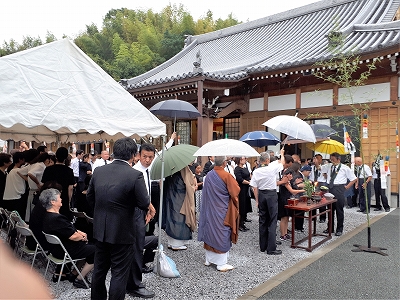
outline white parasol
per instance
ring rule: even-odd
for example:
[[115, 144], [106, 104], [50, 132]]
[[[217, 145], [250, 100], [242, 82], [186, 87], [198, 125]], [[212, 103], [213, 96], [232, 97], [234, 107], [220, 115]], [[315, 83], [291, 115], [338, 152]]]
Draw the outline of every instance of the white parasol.
[[264, 126], [266, 126], [282, 133], [284, 133], [296, 139], [307, 141], [315, 143], [316, 141], [315, 133], [314, 132], [310, 125], [296, 116], [282, 115], [274, 117], [262, 124]]
[[239, 157], [243, 156], [248, 157], [255, 157], [260, 155], [256, 150], [247, 144], [243, 142], [238, 140], [228, 139], [221, 139], [219, 140], [211, 141], [207, 143], [195, 152], [193, 156], [226, 156]]

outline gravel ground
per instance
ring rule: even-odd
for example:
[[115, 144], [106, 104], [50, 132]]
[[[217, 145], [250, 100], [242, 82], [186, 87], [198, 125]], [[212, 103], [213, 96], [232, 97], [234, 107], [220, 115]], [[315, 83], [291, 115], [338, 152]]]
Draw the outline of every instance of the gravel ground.
[[[204, 266], [204, 254], [203, 243], [197, 242], [197, 233], [193, 233], [193, 238], [188, 245], [188, 250], [175, 252], [167, 249], [166, 254], [174, 260], [182, 277], [172, 279], [160, 277], [153, 273], [143, 274], [143, 280], [147, 288], [154, 291], [156, 295], [154, 299], [235, 299], [293, 265], [313, 254], [301, 249], [291, 249], [289, 240], [276, 247], [283, 251], [282, 255], [273, 256], [260, 252], [258, 244], [258, 215], [254, 212], [247, 215], [253, 221], [245, 224], [251, 231], [240, 232], [238, 243], [232, 246], [228, 263], [234, 266], [234, 270], [225, 273], [217, 271], [215, 265]], [[60, 283], [58, 299], [90, 299], [90, 290], [80, 289], [75, 288], [71, 283], [65, 281]], [[357, 208], [345, 209], [344, 235], [366, 222], [366, 215], [356, 212]], [[44, 263], [38, 260], [34, 267], [43, 275], [45, 268]], [[46, 278], [51, 289], [55, 292], [56, 284], [50, 282], [50, 273]], [[326, 228], [326, 224], [317, 223], [317, 231], [321, 232]], [[334, 237], [314, 251], [341, 237]], [[304, 233], [295, 233], [297, 239], [302, 238]], [[376, 212], [372, 211], [370, 215], [371, 218], [382, 212]], [[127, 295], [125, 299], [139, 299]], [[107, 278], [107, 287], [109, 286], [110, 272]], [[163, 242], [166, 250], [166, 241], [164, 237]]]

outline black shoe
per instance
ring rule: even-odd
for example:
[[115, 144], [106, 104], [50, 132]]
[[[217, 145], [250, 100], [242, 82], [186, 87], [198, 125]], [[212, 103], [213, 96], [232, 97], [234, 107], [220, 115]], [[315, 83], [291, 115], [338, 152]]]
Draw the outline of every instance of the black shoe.
[[386, 212], [390, 212], [390, 208], [386, 208], [385, 211]]
[[325, 219], [321, 219], [320, 218], [319, 223], [325, 223], [327, 221]]
[[143, 287], [140, 287], [140, 288], [130, 291], [129, 294], [134, 297], [147, 298], [152, 298], [156, 295], [155, 294], [154, 292], [147, 289]]
[[[54, 283], [58, 282], [59, 278], [59, 274], [53, 274], [52, 279], [52, 280]], [[61, 277], [60, 281], [64, 281], [68, 279], [67, 274], [62, 274]]]
[[329, 230], [327, 229], [323, 231], [323, 233], [328, 234], [329, 232]]
[[304, 233], [304, 228], [302, 229], [295, 229], [296, 232], [300, 233]]
[[282, 254], [282, 250], [273, 250], [275, 251], [270, 251], [266, 253], [269, 255], [281, 255]]
[[359, 212], [364, 213], [365, 211], [360, 209], [356, 211]]
[[337, 231], [335, 234], [335, 236], [341, 236], [342, 234], [342, 232], [341, 231]]
[[252, 220], [246, 218], [245, 221], [246, 222], [252, 222]]
[[[78, 288], [88, 289], [87, 288], [87, 287], [84, 282], [83, 280], [75, 279], [73, 283], [73, 287], [74, 286]], [[91, 283], [90, 283], [86, 280], [88, 284], [89, 288], [91, 288]]]
[[142, 273], [148, 273], [153, 272], [153, 267], [145, 266], [142, 268]]
[[69, 280], [72, 284], [74, 282], [78, 275], [78, 274], [68, 273], [70, 274], [67, 274], [68, 281]]
[[381, 208], [375, 208], [374, 211], [381, 211], [383, 209]]
[[276, 241], [276, 245], [281, 245], [283, 243], [280, 241]]
[[249, 230], [249, 228], [248, 228], [244, 225], [243, 225], [239, 227], [239, 230], [243, 232], [245, 232]]
[[352, 207], [348, 205], [347, 204], [346, 209], [351, 209]]

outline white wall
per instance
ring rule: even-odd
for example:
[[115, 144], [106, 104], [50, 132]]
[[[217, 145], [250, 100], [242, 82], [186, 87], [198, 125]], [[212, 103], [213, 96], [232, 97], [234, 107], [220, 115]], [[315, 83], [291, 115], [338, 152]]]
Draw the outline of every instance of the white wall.
[[264, 110], [264, 98], [254, 98], [249, 100], [249, 112], [257, 111], [261, 111]]
[[277, 111], [282, 110], [295, 109], [296, 107], [296, 95], [294, 94], [290, 94], [288, 95], [276, 96], [268, 97], [268, 111]]
[[317, 89], [317, 91], [301, 93], [301, 108], [308, 108], [326, 106], [332, 106], [333, 104], [333, 90], [328, 90], [318, 91]]
[[339, 97], [338, 104], [340, 105], [360, 103], [376, 102], [389, 101], [390, 99], [390, 83], [389, 82], [385, 83], [368, 85], [364, 86], [354, 87], [350, 89], [344, 88], [339, 88]]

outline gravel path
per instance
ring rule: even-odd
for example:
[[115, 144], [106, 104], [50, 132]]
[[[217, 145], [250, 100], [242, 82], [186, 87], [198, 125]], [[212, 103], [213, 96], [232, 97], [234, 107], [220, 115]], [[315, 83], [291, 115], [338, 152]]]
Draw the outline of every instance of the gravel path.
[[[268, 255], [259, 251], [258, 242], [258, 217], [256, 213], [247, 214], [252, 221], [246, 224], [250, 231], [240, 233], [238, 243], [231, 248], [228, 263], [233, 265], [236, 269], [223, 273], [217, 271], [215, 266], [204, 266], [204, 254], [203, 243], [197, 242], [197, 233], [195, 232], [186, 251], [178, 251], [166, 250], [167, 255], [174, 260], [182, 277], [173, 279], [158, 277], [155, 273], [144, 274], [143, 279], [148, 289], [155, 291], [156, 295], [154, 299], [234, 299], [263, 283], [280, 272], [292, 266], [301, 260], [313, 254], [303, 250], [290, 248], [290, 242], [286, 241], [276, 248], [283, 251], [282, 255], [274, 256]], [[65, 281], [60, 283], [58, 299], [90, 299], [90, 290], [75, 289], [70, 282]], [[366, 215], [356, 212], [357, 208], [345, 209], [344, 235], [366, 222]], [[40, 273], [44, 274], [44, 269], [40, 260], [36, 266]], [[326, 224], [317, 224], [318, 231], [325, 230]], [[324, 246], [340, 237], [333, 236], [331, 240], [319, 247]], [[369, 214], [371, 218], [382, 212], [373, 212]], [[296, 232], [297, 238], [301, 238], [304, 234]], [[125, 299], [139, 299], [127, 295]], [[54, 289], [56, 285], [52, 283], [48, 284]], [[164, 248], [166, 249], [166, 241], [164, 237]], [[107, 279], [111, 278], [109, 274]]]

